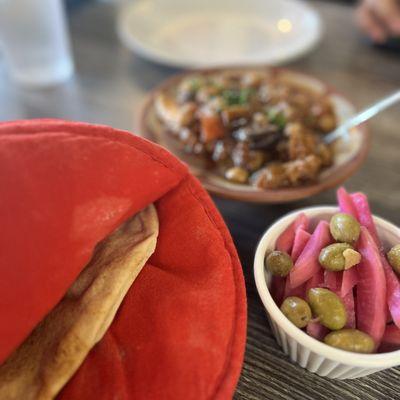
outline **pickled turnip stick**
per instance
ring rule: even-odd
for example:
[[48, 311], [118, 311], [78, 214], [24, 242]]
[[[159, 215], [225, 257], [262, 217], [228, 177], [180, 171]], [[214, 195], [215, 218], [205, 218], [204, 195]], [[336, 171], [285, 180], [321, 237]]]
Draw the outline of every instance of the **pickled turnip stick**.
[[283, 232], [278, 238], [276, 242], [276, 250], [283, 251], [290, 254], [294, 244], [295, 236], [297, 229], [302, 229], [307, 231], [309, 224], [309, 219], [304, 213], [300, 213], [296, 218]]
[[381, 259], [380, 253], [376, 244], [366, 227], [362, 226], [359, 242], [358, 250], [362, 256], [362, 261], [357, 267], [357, 271], [359, 278], [357, 286], [357, 328], [370, 335], [374, 340], [378, 348], [385, 330], [386, 320], [386, 279]]
[[325, 247], [331, 243], [331, 237], [329, 229], [329, 224], [325, 221], [320, 221], [316, 228], [296, 262], [289, 276], [290, 284], [292, 288], [300, 286], [312, 277], [321, 267], [318, 260], [321, 249]]
[[293, 262], [296, 262], [301, 253], [304, 249], [311, 236], [311, 234], [302, 228], [298, 228], [295, 235], [293, 247], [291, 255]]

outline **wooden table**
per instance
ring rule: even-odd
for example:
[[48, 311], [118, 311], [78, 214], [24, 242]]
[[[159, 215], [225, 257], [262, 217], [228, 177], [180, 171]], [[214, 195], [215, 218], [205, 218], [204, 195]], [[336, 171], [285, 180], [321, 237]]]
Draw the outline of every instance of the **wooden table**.
[[[54, 89], [32, 90], [17, 88], [9, 81], [0, 62], [0, 120], [7, 120], [21, 118], [55, 117], [106, 124], [129, 130], [133, 130], [135, 116], [147, 91], [176, 71], [141, 60], [123, 47], [115, 34], [114, 24], [115, 8], [105, 4], [89, 4], [73, 11], [70, 17], [71, 32], [77, 71], [75, 78], [66, 84]], [[304, 201], [285, 205], [253, 205], [215, 199], [231, 231], [241, 258], [246, 279], [248, 299], [248, 336], [244, 367], [235, 398], [240, 399], [341, 399], [400, 399], [400, 368], [386, 371], [361, 379], [349, 381], [337, 381], [325, 379], [312, 374], [293, 364], [283, 354], [273, 338], [254, 284], [252, 266], [254, 252], [258, 239], [271, 222], [288, 211], [304, 206], [335, 203], [334, 190]], [[312, 2], [321, 13], [326, 26], [325, 36], [318, 48], [309, 56], [293, 64], [294, 68], [310, 73], [328, 82], [350, 97], [359, 108], [400, 87], [400, 55], [379, 51], [365, 44], [352, 23], [352, 10], [349, 6], [331, 3]], [[346, 185], [349, 190], [362, 190], [368, 194], [375, 213], [400, 224], [400, 128], [397, 108], [375, 119], [371, 125], [374, 139], [369, 158], [360, 172], [348, 181]]]

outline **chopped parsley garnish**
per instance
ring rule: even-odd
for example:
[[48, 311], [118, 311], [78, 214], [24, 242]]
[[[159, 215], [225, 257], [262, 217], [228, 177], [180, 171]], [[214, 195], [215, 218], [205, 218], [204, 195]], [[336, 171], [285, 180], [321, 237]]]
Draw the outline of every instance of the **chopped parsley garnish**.
[[244, 88], [242, 89], [230, 89], [224, 90], [222, 94], [225, 102], [228, 106], [239, 105], [246, 105], [249, 101], [251, 97], [254, 93], [254, 89], [252, 88]]
[[269, 109], [267, 113], [269, 121], [273, 124], [277, 126], [278, 128], [282, 130], [285, 126], [287, 122], [284, 114], [282, 111], [278, 111], [273, 109]]
[[190, 82], [190, 87], [193, 92], [197, 92], [200, 89], [201, 85], [202, 82], [197, 78], [193, 78]]

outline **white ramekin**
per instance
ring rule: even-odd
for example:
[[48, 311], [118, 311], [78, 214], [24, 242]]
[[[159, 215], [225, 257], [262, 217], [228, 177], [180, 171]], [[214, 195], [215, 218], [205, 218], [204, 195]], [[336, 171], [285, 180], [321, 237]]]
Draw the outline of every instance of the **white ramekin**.
[[[337, 379], [350, 379], [362, 377], [400, 364], [400, 350], [387, 353], [375, 354], [361, 354], [340, 350], [327, 345], [311, 337], [291, 323], [282, 313], [272, 298], [268, 288], [271, 276], [264, 268], [264, 260], [266, 252], [274, 249], [276, 240], [280, 234], [296, 217], [301, 212], [305, 213], [311, 220], [313, 225], [321, 219], [329, 220], [332, 215], [338, 211], [337, 207], [322, 206], [302, 209], [289, 214], [276, 221], [263, 235], [257, 247], [254, 263], [254, 272], [257, 289], [266, 310], [271, 327], [277, 341], [285, 353], [290, 356], [291, 360], [310, 371], [319, 375]], [[393, 245], [399, 243], [400, 229], [382, 218], [373, 216], [381, 239], [385, 245]]]

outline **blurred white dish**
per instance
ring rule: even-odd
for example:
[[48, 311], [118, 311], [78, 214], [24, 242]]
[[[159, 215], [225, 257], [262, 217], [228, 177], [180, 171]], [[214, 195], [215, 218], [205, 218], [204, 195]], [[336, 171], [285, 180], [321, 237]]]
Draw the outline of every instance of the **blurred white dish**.
[[127, 47], [148, 59], [171, 66], [189, 68], [263, 64], [274, 65], [281, 64], [304, 54], [316, 45], [321, 36], [321, 21], [318, 14], [308, 5], [298, 0], [191, 0], [136, 0], [122, 7], [119, 14], [118, 31], [121, 39]]

